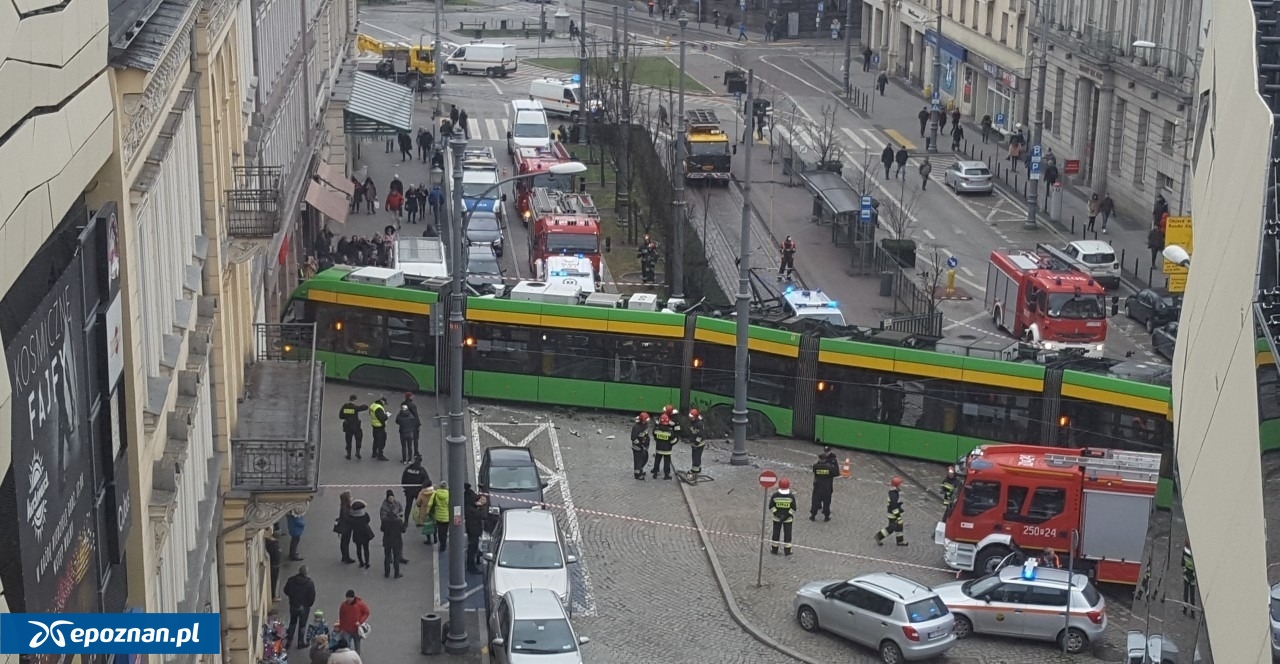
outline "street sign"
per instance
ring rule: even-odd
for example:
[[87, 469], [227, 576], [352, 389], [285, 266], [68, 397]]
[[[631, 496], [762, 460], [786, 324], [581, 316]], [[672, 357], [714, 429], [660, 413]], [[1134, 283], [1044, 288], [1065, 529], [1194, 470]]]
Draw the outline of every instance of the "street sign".
[[[1186, 250], [1189, 256], [1193, 251], [1192, 217], [1174, 217], [1170, 216], [1166, 221], [1165, 230], [1165, 245], [1177, 245]], [[1162, 270], [1168, 277], [1168, 289], [1170, 293], [1181, 293], [1185, 291], [1187, 272], [1186, 268], [1167, 260], [1163, 260]]]
[[946, 261], [946, 267], [953, 269], [959, 266], [958, 259], [954, 256], [950, 256]]
[[936, 112], [941, 110], [940, 94], [938, 91], [934, 91], [932, 95], [931, 104], [931, 110]]
[[759, 478], [760, 485], [766, 490], [773, 487], [778, 481], [778, 475], [773, 471], [769, 470], [765, 470], [760, 473]]
[[995, 124], [999, 126], [1005, 126], [1007, 121], [1006, 115], [1003, 113], [997, 113], [995, 117]]
[[871, 64], [878, 66], [881, 61], [880, 54], [876, 53], [871, 56]]
[[871, 196], [862, 196], [860, 199], [860, 213], [859, 217], [861, 222], [866, 223], [870, 223], [873, 219], [873, 200]]
[[742, 97], [742, 93], [740, 92], [733, 92], [735, 101], [741, 101]]
[[1041, 145], [1036, 145], [1032, 147], [1032, 159], [1037, 160], [1041, 158], [1043, 153], [1042, 151], [1043, 149]]
[[1041, 163], [1038, 157], [1033, 159], [1029, 166], [1030, 178], [1032, 180], [1041, 180]]

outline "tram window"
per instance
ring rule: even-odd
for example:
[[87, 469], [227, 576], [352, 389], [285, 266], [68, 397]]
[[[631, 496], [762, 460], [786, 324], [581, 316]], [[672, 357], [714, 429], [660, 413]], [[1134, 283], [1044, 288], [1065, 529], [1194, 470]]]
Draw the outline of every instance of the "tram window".
[[317, 346], [318, 350], [342, 353], [346, 351], [343, 341], [345, 336], [345, 323], [345, 316], [346, 310], [330, 304], [317, 303], [312, 306], [317, 329]]
[[420, 363], [434, 360], [434, 343], [430, 336], [429, 318], [422, 316], [405, 316], [387, 315], [387, 356], [391, 359]]
[[[734, 348], [699, 342], [695, 346], [695, 356], [702, 362], [701, 366], [693, 371], [692, 383], [693, 389], [723, 396], [732, 396], [734, 392]], [[749, 389], [749, 397], [755, 399], [755, 394]]]
[[283, 315], [282, 322], [286, 324], [295, 323], [308, 323], [313, 322], [314, 311], [310, 301], [301, 299], [293, 299], [290, 302]]
[[386, 349], [385, 336], [385, 318], [383, 313], [377, 311], [356, 309], [347, 309], [346, 318], [343, 322], [344, 346], [345, 352], [357, 355], [373, 357], [382, 357]]
[[894, 409], [886, 407], [901, 402], [900, 395], [882, 395], [881, 375], [871, 371], [835, 365], [819, 365], [818, 380], [824, 382], [826, 388], [818, 393], [816, 408], [817, 414], [855, 420], [873, 422], [886, 421], [881, 412]]
[[1271, 420], [1280, 419], [1280, 376], [1275, 365], [1268, 364], [1257, 368], [1258, 391], [1258, 405], [1260, 421], [1264, 422]]
[[664, 387], [680, 387], [680, 372], [683, 359], [680, 342], [668, 340], [639, 337], [620, 337], [612, 339], [614, 351], [612, 362], [610, 380], [623, 383], [650, 385]]
[[542, 376], [597, 381], [609, 381], [610, 354], [607, 349], [608, 335], [576, 332], [554, 332], [548, 331], [542, 333]]
[[999, 503], [1001, 486], [999, 482], [983, 481], [974, 481], [965, 484], [963, 491], [963, 506], [962, 515], [972, 517], [980, 515], [992, 509]]
[[467, 368], [471, 370], [528, 375], [538, 375], [540, 370], [536, 348], [532, 343], [532, 335], [529, 329], [503, 325], [471, 324], [468, 332], [475, 341], [466, 360]]
[[797, 359], [760, 352], [750, 352], [750, 374], [749, 395], [752, 400], [788, 408], [794, 405]]
[[1038, 397], [1028, 393], [949, 381], [945, 381], [951, 388], [950, 394], [953, 403], [944, 407], [957, 409], [955, 433], [971, 437], [1009, 442], [1021, 442], [1029, 439], [1030, 423], [1040, 407], [1040, 401]]
[[1071, 424], [1066, 433], [1067, 439], [1058, 441], [1063, 445], [1073, 447], [1097, 447], [1150, 452], [1164, 452], [1172, 448], [1172, 427], [1166, 418], [1153, 413], [1084, 401], [1077, 399], [1063, 398], [1062, 403], [1062, 412], [1067, 415]]

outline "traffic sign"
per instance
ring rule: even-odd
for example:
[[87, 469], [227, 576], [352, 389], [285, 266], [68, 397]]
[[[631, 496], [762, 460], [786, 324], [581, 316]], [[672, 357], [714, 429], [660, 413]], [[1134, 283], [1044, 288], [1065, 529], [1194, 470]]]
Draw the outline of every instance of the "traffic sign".
[[1030, 175], [1030, 179], [1035, 180], [1041, 180], [1041, 163], [1038, 158], [1033, 158], [1033, 159], [1029, 166]]
[[876, 53], [871, 56], [871, 64], [878, 66], [881, 61], [880, 54]]
[[768, 470], [763, 470], [759, 476], [759, 482], [763, 489], [767, 489], [771, 488], [778, 483], [778, 476], [774, 471]]
[[735, 101], [741, 101], [742, 97], [742, 92], [733, 92]]
[[940, 92], [935, 90], [932, 94], [932, 102], [936, 104], [940, 102]]
[[860, 199], [860, 213], [859, 217], [861, 222], [868, 223], [873, 220], [873, 200], [871, 196], [862, 196]]
[[1042, 145], [1036, 145], [1032, 147], [1031, 155], [1033, 160], [1036, 160], [1042, 157]]
[[954, 256], [950, 256], [946, 261], [946, 266], [953, 269], [959, 266], [958, 259]]
[[1003, 113], [997, 113], [995, 117], [995, 124], [999, 126], [1006, 126], [1006, 115]]

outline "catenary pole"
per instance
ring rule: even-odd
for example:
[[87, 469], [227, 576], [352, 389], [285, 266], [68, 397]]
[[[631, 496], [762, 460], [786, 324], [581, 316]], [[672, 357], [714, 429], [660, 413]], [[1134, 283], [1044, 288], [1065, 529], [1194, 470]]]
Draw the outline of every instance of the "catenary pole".
[[672, 206], [672, 218], [674, 242], [674, 250], [672, 254], [673, 274], [672, 299], [683, 302], [684, 296], [684, 278], [683, 263], [685, 248], [685, 181], [684, 168], [687, 125], [685, 121], [686, 69], [686, 30], [689, 20], [683, 11], [679, 17], [680, 35], [678, 111], [675, 118], [678, 130], [676, 137], [676, 156], [672, 165], [674, 183]]
[[941, 69], [942, 71], [941, 54], [943, 30], [942, 0], [938, 0], [937, 7], [936, 30], [936, 40], [934, 45], [930, 124], [930, 138], [927, 152], [934, 153], [938, 152], [939, 132], [939, 121], [941, 117], [942, 109], [940, 102]]
[[433, 119], [442, 116], [442, 99], [441, 95], [442, 81], [442, 68], [443, 62], [441, 54], [442, 45], [440, 37], [441, 31], [441, 15], [443, 0], [435, 0], [434, 23], [434, 31], [433, 58], [435, 66], [433, 77]]
[[[1047, 71], [1047, 26], [1052, 9], [1052, 0], [1044, 0], [1040, 13], [1038, 24], [1037, 65], [1036, 78], [1035, 113], [1031, 146], [1033, 151], [1042, 145], [1045, 106], [1045, 91]], [[1028, 230], [1037, 228], [1038, 196], [1040, 180], [1030, 178], [1030, 172], [1028, 177], [1026, 201], [1027, 207], [1027, 216], [1023, 227]]]
[[462, 489], [467, 480], [463, 403], [463, 372], [464, 276], [462, 246], [464, 214], [462, 162], [467, 143], [456, 130], [449, 146], [453, 153], [453, 210], [449, 240], [450, 267], [452, 279], [448, 325], [448, 335], [450, 347], [450, 384], [447, 445], [447, 480], [450, 486], [450, 529], [447, 555], [449, 570], [448, 581], [449, 621], [445, 644], [446, 653], [463, 654], [469, 650], [469, 640], [466, 629], [465, 532], [462, 519], [464, 497]]
[[[733, 446], [730, 461], [731, 465], [746, 465], [749, 461], [746, 448], [747, 438], [748, 412], [747, 400], [749, 361], [748, 346], [749, 338], [751, 239], [751, 169], [752, 147], [755, 141], [753, 132], [749, 126], [745, 142], [742, 188], [743, 204], [741, 222], [741, 241], [739, 261], [739, 287], [736, 300], [736, 332], [734, 404], [732, 412]], [[749, 69], [745, 109], [752, 109], [754, 85], [754, 69]]]
[[846, 14], [843, 27], [845, 33], [844, 38], [843, 92], [846, 99], [851, 98], [851, 81], [852, 47], [853, 39], [851, 27], [853, 12], [854, 2], [846, 1]]
[[586, 0], [581, 0], [579, 31], [580, 44], [579, 83], [577, 92], [579, 105], [578, 114], [578, 146], [587, 146], [587, 118], [588, 62], [586, 34]]

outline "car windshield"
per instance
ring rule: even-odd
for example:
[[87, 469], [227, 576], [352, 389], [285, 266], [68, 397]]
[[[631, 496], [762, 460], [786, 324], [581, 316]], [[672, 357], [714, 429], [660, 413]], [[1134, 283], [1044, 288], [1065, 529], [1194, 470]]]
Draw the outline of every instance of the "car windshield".
[[554, 233], [547, 236], [547, 250], [553, 253], [571, 254], [586, 253], [598, 253], [598, 240], [596, 235], [568, 233]]
[[1098, 590], [1090, 583], [1085, 583], [1084, 587], [1080, 589], [1081, 595], [1089, 607], [1096, 607], [1101, 600], [1101, 596]]
[[1157, 307], [1161, 308], [1170, 309], [1174, 308], [1177, 306], [1174, 299], [1170, 297], [1162, 297], [1157, 300]]
[[559, 176], [549, 172], [545, 172], [531, 178], [531, 187], [539, 187], [566, 192], [572, 192], [573, 188], [572, 176], [563, 175]]
[[1084, 254], [1082, 257], [1082, 261], [1087, 264], [1094, 265], [1101, 265], [1115, 262], [1115, 257], [1114, 253], [1095, 253], [1091, 254]]
[[946, 607], [938, 597], [934, 596], [924, 599], [906, 604], [906, 612], [910, 623], [915, 623], [926, 622], [947, 615], [948, 612]]
[[1272, 597], [1270, 605], [1270, 613], [1272, 621], [1280, 622], [1280, 598], [1276, 598]]
[[534, 491], [540, 488], [541, 480], [537, 470], [531, 466], [491, 466], [489, 470], [489, 485], [490, 489], [509, 492], [516, 491]]
[[991, 174], [990, 170], [986, 168], [970, 168], [964, 170], [964, 176], [969, 177], [989, 177]]
[[1048, 296], [1047, 315], [1052, 318], [1073, 319], [1103, 319], [1105, 315], [1105, 305], [1103, 296], [1097, 295], [1080, 295], [1064, 293], [1053, 293]]
[[983, 597], [1001, 582], [998, 574], [994, 574], [982, 578], [967, 582], [962, 588], [963, 592], [970, 597], [979, 598]]
[[497, 563], [499, 567], [519, 569], [536, 569], [540, 570], [559, 569], [563, 568], [564, 564], [560, 547], [557, 542], [549, 541], [530, 541], [504, 540], [500, 546]]
[[464, 182], [462, 188], [464, 197], [471, 198], [479, 198], [487, 196], [490, 198], [495, 198], [499, 188], [494, 187], [495, 182]]
[[501, 273], [499, 265], [490, 250], [487, 254], [483, 253], [478, 253], [470, 255], [468, 261], [468, 272], [474, 274], [493, 275], [497, 275]]
[[557, 654], [573, 652], [579, 649], [568, 621], [564, 619], [550, 619], [548, 620], [515, 620], [512, 627], [511, 649], [513, 653], [532, 654]]
[[489, 214], [472, 214], [468, 224], [468, 236], [474, 233], [487, 234], [492, 234], [499, 232], [499, 225], [496, 216]]
[[690, 142], [690, 156], [720, 156], [727, 155], [729, 151], [729, 145], [727, 141], [722, 142], [718, 141], [711, 141], [707, 142]]
[[546, 124], [538, 123], [522, 123], [514, 125], [512, 135], [516, 138], [522, 138], [543, 139], [549, 137], [549, 129]]

